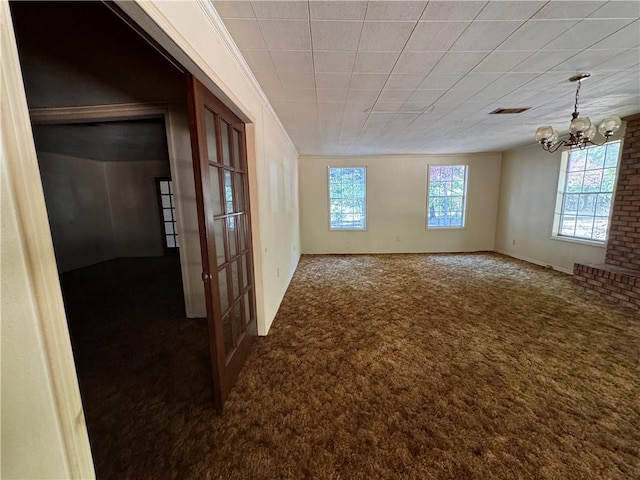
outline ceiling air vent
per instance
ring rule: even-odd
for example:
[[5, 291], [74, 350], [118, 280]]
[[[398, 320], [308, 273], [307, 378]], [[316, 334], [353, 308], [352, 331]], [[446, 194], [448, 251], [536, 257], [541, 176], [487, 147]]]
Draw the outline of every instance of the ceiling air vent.
[[492, 114], [518, 114], [530, 109], [530, 107], [525, 107], [527, 108], [499, 108], [489, 113]]

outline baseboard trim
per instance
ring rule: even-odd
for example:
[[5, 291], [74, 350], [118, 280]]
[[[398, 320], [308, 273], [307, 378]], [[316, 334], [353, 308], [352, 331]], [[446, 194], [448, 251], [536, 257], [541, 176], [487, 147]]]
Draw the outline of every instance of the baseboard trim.
[[570, 275], [573, 275], [573, 271], [560, 267], [542, 262], [526, 257], [515, 255], [511, 253], [505, 251], [499, 250], [494, 250], [495, 252], [506, 256], [514, 258], [530, 263], [557, 271], [563, 273]]

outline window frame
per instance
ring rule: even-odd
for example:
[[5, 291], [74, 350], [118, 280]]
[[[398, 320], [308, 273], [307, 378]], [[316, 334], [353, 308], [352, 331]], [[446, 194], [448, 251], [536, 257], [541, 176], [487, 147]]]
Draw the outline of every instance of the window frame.
[[[616, 171], [613, 181], [613, 188], [611, 192], [611, 203], [608, 218], [606, 233], [604, 240], [561, 234], [560, 229], [564, 209], [567, 179], [570, 154], [575, 150], [568, 149], [562, 151], [559, 169], [556, 199], [554, 207], [553, 221], [552, 226], [551, 239], [556, 240], [593, 246], [604, 247], [608, 241], [610, 232], [617, 186], [620, 170], [620, 165], [623, 147], [623, 140], [619, 139], [610, 141], [603, 145], [595, 145], [586, 147], [584, 150], [599, 148], [606, 148], [610, 145], [615, 143], [619, 144], [618, 156], [615, 167]], [[602, 193], [601, 191], [597, 192], [581, 192], [578, 193]], [[597, 217], [594, 212], [593, 218]], [[605, 170], [604, 165], [601, 170]]]
[[[163, 248], [166, 256], [167, 255], [177, 254], [179, 250], [179, 238], [177, 222], [177, 209], [175, 203], [175, 193], [173, 183], [171, 177], [155, 177], [156, 190], [157, 194], [159, 213], [161, 228]], [[163, 193], [161, 189], [161, 183], [168, 182], [170, 191], [168, 194]], [[163, 207], [162, 196], [168, 196], [170, 199], [170, 208]], [[172, 219], [170, 222], [166, 221], [164, 217], [164, 210], [171, 210]], [[167, 233], [165, 223], [171, 223], [175, 233]], [[173, 237], [175, 244], [173, 247], [169, 246], [167, 240], [168, 235], [169, 236]]]
[[[328, 228], [330, 232], [360, 232], [367, 231], [368, 225], [367, 217], [368, 215], [368, 200], [367, 185], [368, 173], [366, 165], [342, 166], [333, 166], [327, 165], [327, 180], [326, 184], [327, 188], [327, 207], [328, 213], [327, 217], [328, 221]], [[335, 228], [331, 226], [331, 177], [330, 175], [331, 169], [362, 169], [364, 173], [364, 224], [362, 228], [358, 227], [354, 228]]]
[[[467, 213], [468, 193], [469, 177], [470, 165], [467, 163], [457, 163], [455, 164], [441, 163], [435, 164], [427, 164], [426, 172], [427, 172], [426, 192], [425, 213], [425, 229], [428, 231], [439, 231], [462, 230], [467, 228]], [[430, 199], [431, 167], [465, 167], [465, 172], [464, 187], [462, 207], [462, 225], [458, 226], [429, 226], [429, 216], [430, 210], [429, 203]]]

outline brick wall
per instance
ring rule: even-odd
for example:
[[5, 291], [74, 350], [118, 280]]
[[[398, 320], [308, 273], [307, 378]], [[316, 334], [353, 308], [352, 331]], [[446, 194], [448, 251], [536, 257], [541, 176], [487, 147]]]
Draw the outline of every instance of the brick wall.
[[625, 118], [627, 122], [614, 203], [604, 264], [595, 265], [574, 264], [574, 282], [585, 290], [599, 295], [611, 301], [636, 310], [640, 310], [640, 114]]

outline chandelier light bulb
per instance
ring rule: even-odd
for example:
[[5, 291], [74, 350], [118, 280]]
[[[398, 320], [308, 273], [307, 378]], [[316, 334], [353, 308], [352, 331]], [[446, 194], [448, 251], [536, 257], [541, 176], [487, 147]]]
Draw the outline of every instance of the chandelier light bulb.
[[552, 135], [549, 139], [548, 141], [552, 143], [554, 143], [558, 141], [560, 135], [556, 129], [553, 129], [552, 131]]
[[588, 131], [591, 126], [591, 120], [587, 117], [575, 117], [571, 122], [569, 130], [573, 134], [577, 136], [583, 136], [586, 131]]
[[608, 137], [612, 135], [618, 131], [621, 125], [621, 120], [618, 116], [613, 116], [604, 119], [599, 125], [598, 130], [603, 136]]
[[586, 132], [584, 132], [583, 137], [586, 139], [592, 139], [596, 136], [597, 132], [596, 126], [592, 124]]
[[535, 137], [536, 141], [541, 142], [546, 142], [550, 141], [554, 134], [555, 130], [550, 126], [543, 126], [545, 127], [540, 127], [536, 130]]

